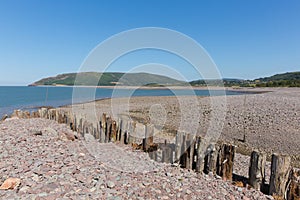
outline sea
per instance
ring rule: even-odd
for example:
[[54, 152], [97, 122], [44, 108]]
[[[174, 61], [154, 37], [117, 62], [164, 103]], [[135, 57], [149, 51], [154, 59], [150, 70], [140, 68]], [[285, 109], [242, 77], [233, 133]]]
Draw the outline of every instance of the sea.
[[6, 114], [10, 115], [16, 109], [33, 111], [43, 106], [57, 107], [75, 103], [88, 102], [94, 100], [109, 98], [127, 97], [136, 96], [184, 96], [188, 95], [207, 96], [230, 95], [239, 95], [242, 93], [238, 91], [222, 90], [216, 90], [210, 91], [206, 89], [198, 89], [194, 90], [188, 89], [160, 89], [156, 88], [152, 89], [125, 89], [103, 88], [79, 87], [66, 87], [40, 86], [36, 87], [28, 86], [0, 86], [0, 118]]

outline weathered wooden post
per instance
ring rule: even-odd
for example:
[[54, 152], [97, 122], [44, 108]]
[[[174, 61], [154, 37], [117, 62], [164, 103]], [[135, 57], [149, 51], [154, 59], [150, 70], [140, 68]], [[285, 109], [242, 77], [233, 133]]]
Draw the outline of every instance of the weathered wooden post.
[[128, 122], [126, 119], [121, 119], [121, 122], [120, 127], [121, 125], [120, 132], [120, 142], [121, 144], [125, 144], [125, 133], [126, 135], [128, 124], [127, 126]]
[[182, 151], [183, 135], [181, 132], [177, 131], [176, 135], [175, 148], [175, 161], [176, 163], [180, 163], [180, 158], [182, 154], [181, 155]]
[[57, 122], [59, 123], [63, 123], [63, 117], [61, 112], [58, 113], [58, 118]]
[[104, 143], [106, 142], [106, 138], [107, 126], [106, 127], [107, 123], [106, 120], [107, 118], [105, 113], [102, 114], [101, 123], [101, 127], [100, 138], [100, 142]]
[[287, 200], [300, 200], [300, 170], [297, 170], [293, 169], [290, 171], [289, 182], [290, 184], [288, 185]]
[[129, 142], [130, 134], [130, 133], [127, 129], [126, 132], [124, 134], [124, 144], [127, 144], [125, 145], [130, 144]]
[[111, 141], [115, 142], [116, 140], [117, 142], [117, 124], [115, 120], [112, 120], [111, 131]]
[[77, 118], [75, 114], [73, 116], [74, 121], [73, 119], [73, 131], [77, 131]]
[[187, 142], [186, 146], [187, 144], [187, 160], [186, 167], [187, 169], [191, 169], [193, 168], [194, 154], [195, 143], [195, 139], [194, 135], [190, 134], [187, 134], [187, 141], [185, 142]]
[[82, 133], [83, 138], [86, 132], [86, 122], [83, 118], [82, 132]]
[[181, 150], [180, 163], [181, 167], [185, 168], [187, 164], [187, 154], [186, 139], [186, 134], [184, 133], [182, 133], [182, 141]]
[[129, 133], [130, 133], [128, 137], [128, 144], [132, 144], [136, 142], [136, 122], [132, 121], [129, 121]]
[[102, 118], [100, 122], [99, 120], [99, 141], [100, 143], [104, 143], [105, 141], [105, 134], [104, 130], [102, 126]]
[[153, 152], [148, 152], [149, 156], [152, 160], [155, 160], [155, 152], [157, 151], [151, 151]]
[[117, 137], [116, 135], [117, 141], [120, 141], [121, 133], [121, 126], [122, 122], [121, 118], [118, 117], [117, 122], [117, 127], [116, 125], [117, 129]]
[[286, 191], [286, 186], [288, 182], [289, 174], [289, 173], [291, 169], [290, 162], [291, 164], [291, 159], [288, 155], [283, 155], [273, 154], [272, 156], [271, 169], [270, 186], [269, 191], [270, 195], [272, 195], [276, 198], [284, 198]]
[[204, 167], [204, 172], [206, 173], [208, 173], [213, 172], [211, 173], [216, 174], [217, 157], [218, 150], [218, 146], [215, 146], [217, 145], [213, 143], [209, 145], [207, 150], [206, 153]]
[[156, 144], [152, 144], [149, 148], [148, 150], [149, 156], [152, 160], [156, 160], [157, 151], [158, 149], [158, 145]]
[[100, 140], [100, 123], [97, 123], [96, 126], [95, 130], [96, 128], [95, 132], [96, 131], [95, 135], [95, 139], [98, 140]]
[[165, 143], [164, 146], [160, 149], [162, 149], [162, 162], [167, 163], [173, 163], [173, 152], [170, 146], [165, 139]]
[[83, 120], [81, 116], [80, 117], [78, 121], [78, 133], [80, 133], [81, 135], [83, 128]]
[[257, 150], [256, 150], [251, 153], [251, 156], [249, 170], [249, 185], [250, 185], [254, 188], [262, 191], [265, 183], [265, 170], [266, 158], [266, 154], [258, 152]]
[[143, 150], [147, 152], [151, 144], [152, 146], [153, 142], [154, 128], [154, 126], [152, 124], [147, 124], [145, 127], [145, 138], [143, 140]]
[[112, 121], [111, 117], [107, 117], [106, 122], [106, 133], [105, 142], [107, 143], [111, 141], [111, 135], [112, 125]]
[[196, 162], [195, 171], [198, 172], [203, 172], [204, 168], [204, 158], [205, 156], [203, 150], [202, 152], [203, 148], [203, 146], [206, 144], [203, 144], [203, 141], [201, 137], [199, 136], [197, 136], [196, 139]]
[[223, 178], [223, 180], [232, 180], [233, 172], [233, 167], [235, 151], [235, 146], [233, 145], [223, 144], [220, 151], [219, 151], [217, 167], [217, 174]]

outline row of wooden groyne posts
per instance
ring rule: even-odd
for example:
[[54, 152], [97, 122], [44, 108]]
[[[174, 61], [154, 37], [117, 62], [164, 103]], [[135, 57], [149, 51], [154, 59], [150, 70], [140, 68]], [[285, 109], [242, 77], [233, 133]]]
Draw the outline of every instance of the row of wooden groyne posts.
[[[223, 143], [205, 144], [205, 140], [199, 136], [196, 136], [182, 132], [177, 132], [175, 143], [168, 143], [167, 141], [159, 143], [154, 143], [154, 125], [150, 124], [145, 125], [131, 120], [128, 116], [121, 116], [115, 120], [103, 113], [100, 121], [96, 124], [89, 122], [84, 118], [78, 117], [72, 112], [57, 108], [40, 108], [39, 110], [31, 113], [30, 112], [17, 110], [12, 115], [22, 118], [40, 117], [67, 124], [70, 128], [83, 136], [87, 134], [93, 135], [95, 139], [102, 143], [115, 142], [130, 145], [140, 149], [149, 154], [150, 158], [158, 162], [173, 163], [180, 164], [181, 167], [199, 172], [208, 173], [212, 173], [222, 177], [223, 179], [232, 181], [234, 177], [233, 170], [236, 147], [234, 145]], [[248, 184], [254, 188], [268, 194], [273, 195], [274, 199], [300, 200], [300, 172], [291, 166], [291, 158], [286, 155], [273, 154], [271, 161], [271, 174], [269, 183], [266, 183], [265, 170], [266, 154], [256, 150], [251, 153], [249, 168], [249, 177], [246, 184]]]

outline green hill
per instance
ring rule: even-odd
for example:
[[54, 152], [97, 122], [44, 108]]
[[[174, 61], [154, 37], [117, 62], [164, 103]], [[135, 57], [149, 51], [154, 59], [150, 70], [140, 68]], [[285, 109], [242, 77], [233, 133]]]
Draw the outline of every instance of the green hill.
[[183, 86], [189, 84], [193, 86], [221, 86], [223, 85], [227, 87], [235, 86], [244, 87], [300, 87], [300, 72], [290, 72], [279, 74], [274, 75], [269, 77], [260, 78], [252, 80], [234, 79], [225, 78], [221, 80], [213, 79], [204, 80], [202, 79], [189, 82], [189, 83], [170, 78], [165, 76], [146, 73], [127, 73], [109, 72], [105, 73], [91, 72], [83, 72], [81, 73], [75, 73], [61, 74], [54, 77], [45, 78], [38, 81], [30, 85], [34, 86], [39, 85], [65, 85], [70, 86], [74, 85], [95, 86], [112, 86], [116, 85], [127, 86], [148, 86], [152, 87], [171, 86], [171, 85], [178, 86]]
[[300, 72], [288, 72], [286, 73], [278, 74], [268, 77], [267, 77], [256, 79], [253, 81], [257, 87], [300, 87]]
[[288, 72], [286, 73], [278, 74], [268, 77], [260, 78], [252, 80], [235, 79], [231, 79], [225, 78], [221, 80], [214, 79], [208, 80], [203, 80], [203, 79], [192, 81], [189, 83], [193, 86], [204, 86], [208, 85], [213, 86], [221, 86], [223, 85], [227, 87], [237, 86], [240, 87], [300, 87], [300, 72]]
[[207, 86], [205, 85], [212, 86], [224, 86], [228, 87], [233, 86], [243, 86], [243, 84], [248, 83], [244, 80], [240, 79], [235, 79], [225, 78], [220, 80], [218, 79], [211, 79], [203, 80], [203, 79], [192, 81], [189, 83], [193, 86]]
[[112, 73], [106, 72], [108, 73], [88, 72], [83, 72], [79, 73], [75, 73], [61, 74], [54, 77], [45, 78], [38, 81], [30, 85], [36, 86], [39, 85], [65, 85], [70, 86], [74, 85], [95, 86], [110, 86], [119, 85], [128, 86], [163, 85], [184, 85], [185, 82], [174, 79], [164, 76], [146, 73]]

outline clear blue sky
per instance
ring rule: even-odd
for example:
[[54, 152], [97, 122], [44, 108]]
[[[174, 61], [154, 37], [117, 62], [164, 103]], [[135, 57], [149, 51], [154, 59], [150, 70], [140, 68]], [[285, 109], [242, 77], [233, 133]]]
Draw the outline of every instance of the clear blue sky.
[[[0, 0], [0, 85], [26, 85], [41, 78], [67, 72], [76, 72], [87, 54], [98, 44], [107, 38], [122, 31], [140, 27], [162, 27], [172, 29], [183, 33], [193, 38], [206, 49], [217, 65], [223, 77], [233, 77], [250, 79], [288, 71], [300, 71], [300, 1], [265, 0], [231, 1], [197, 0], [193, 1], [141, 0], [120, 1], [108, 0], [87, 1], [55, 0]], [[135, 61], [127, 59], [126, 63], [118, 62], [120, 68], [114, 70], [119, 71], [127, 71]], [[192, 70], [183, 70], [187, 79], [194, 79]], [[163, 56], [158, 56], [158, 60], [145, 58], [144, 62], [155, 61], [159, 62]]]

